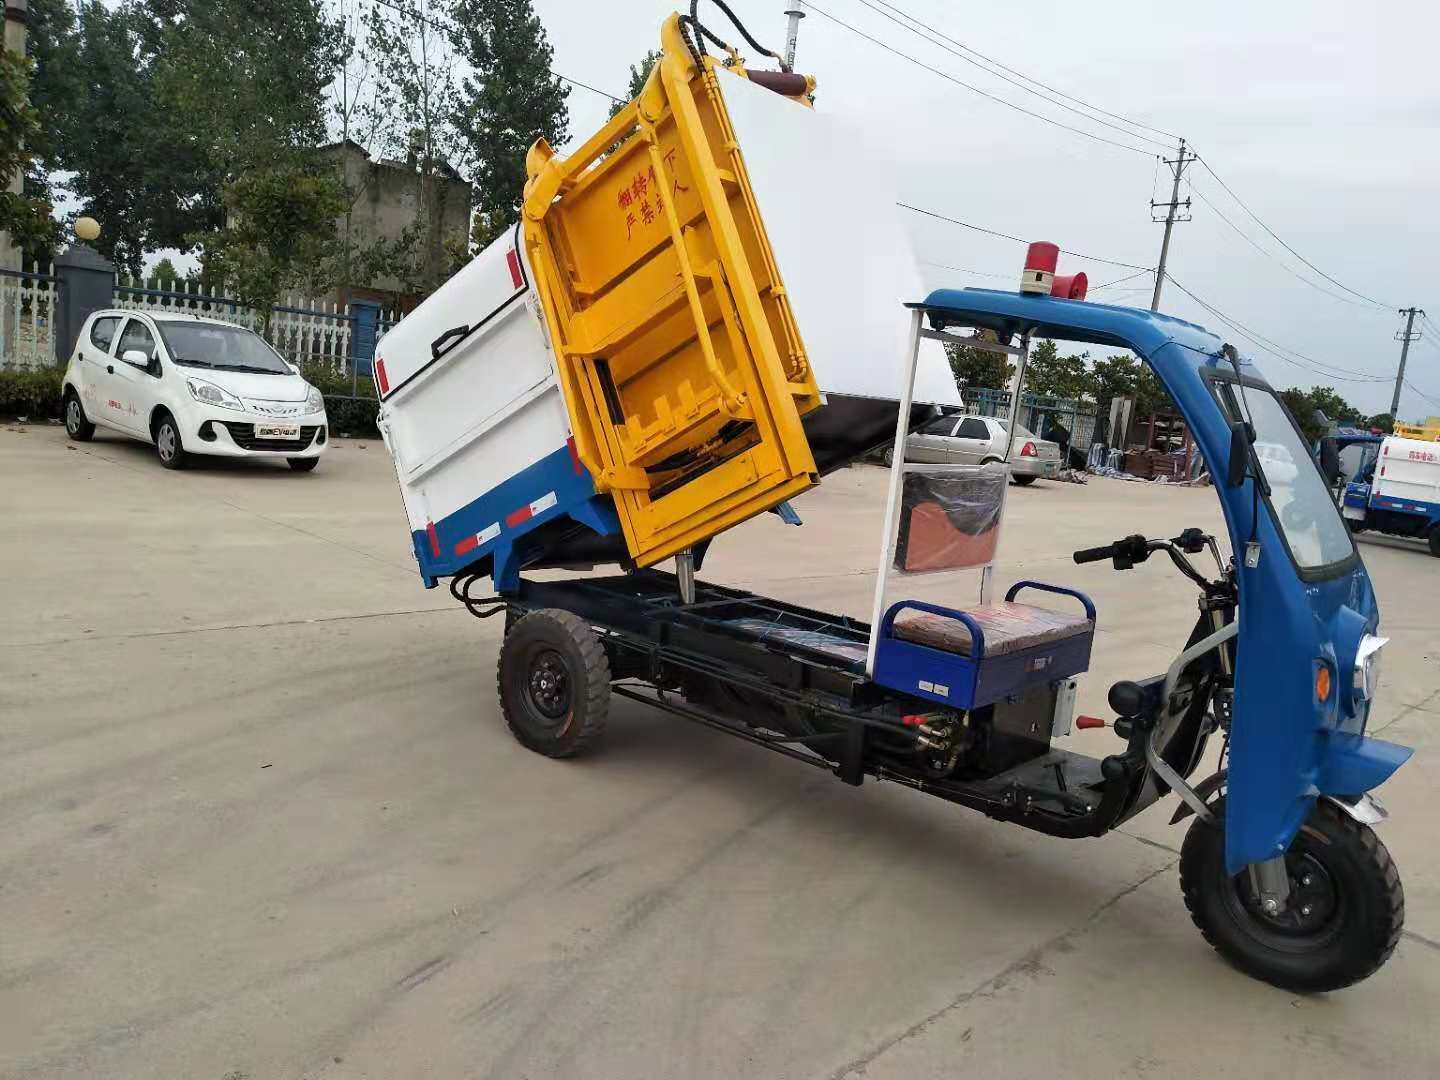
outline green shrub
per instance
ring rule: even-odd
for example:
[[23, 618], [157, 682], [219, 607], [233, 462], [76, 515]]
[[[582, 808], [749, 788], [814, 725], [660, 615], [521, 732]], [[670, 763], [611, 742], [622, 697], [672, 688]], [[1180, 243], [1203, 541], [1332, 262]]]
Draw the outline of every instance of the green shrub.
[[33, 420], [61, 417], [61, 398], [63, 369], [57, 366], [33, 369], [0, 369], [0, 416], [7, 417], [23, 416]]
[[378, 401], [357, 398], [326, 395], [325, 400], [327, 417], [331, 432], [337, 435], [370, 436], [378, 435], [376, 420]]

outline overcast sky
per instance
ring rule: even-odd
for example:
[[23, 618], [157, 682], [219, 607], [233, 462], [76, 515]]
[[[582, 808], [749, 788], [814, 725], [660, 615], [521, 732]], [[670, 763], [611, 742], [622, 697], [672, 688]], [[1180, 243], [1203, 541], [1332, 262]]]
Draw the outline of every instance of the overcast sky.
[[[1344, 285], [1385, 304], [1345, 303], [1304, 284], [1237, 234], [1197, 198], [1191, 223], [1176, 225], [1169, 272], [1204, 301], [1274, 342], [1322, 363], [1389, 381], [1343, 382], [1280, 360], [1251, 345], [1167, 282], [1161, 309], [1207, 325], [1256, 358], [1273, 383], [1330, 386], [1369, 413], [1388, 410], [1399, 349], [1400, 305], [1427, 308], [1440, 328], [1440, 227], [1436, 197], [1440, 192], [1440, 12], [1431, 3], [1221, 0], [1167, 10], [1143, 2], [959, 4], [936, 0], [893, 0], [896, 6], [989, 57], [1097, 107], [1187, 138], [1246, 204], [1293, 248]], [[905, 200], [994, 230], [1136, 265], [1155, 265], [1163, 227], [1150, 221], [1149, 199], [1166, 199], [1154, 160], [1031, 119], [934, 75], [837, 26], [813, 10], [801, 25], [797, 68], [818, 77], [817, 107], [865, 125], [894, 160]], [[675, 0], [534, 0], [555, 49], [555, 70], [614, 93], [624, 93], [628, 65], [658, 45], [658, 27]], [[912, 214], [920, 259], [964, 270], [923, 267], [932, 285], [1011, 287], [1024, 258], [1021, 246]], [[1155, 150], [1007, 84], [912, 34], [856, 0], [817, 0], [820, 9], [955, 77], [1063, 122]], [[1440, 331], [1425, 324], [1426, 339], [1412, 346], [1406, 379], [1434, 401], [1405, 389], [1401, 417], [1440, 413]], [[1260, 244], [1332, 292], [1355, 299], [1306, 269], [1265, 234], [1200, 166], [1192, 166], [1193, 187]], [[759, 40], [779, 49], [784, 38], [784, 0], [729, 0]], [[577, 87], [570, 96], [572, 135], [585, 136], [605, 120], [607, 101]], [[1093, 297], [1148, 307], [1151, 279], [1139, 278]], [[1126, 275], [1126, 269], [1062, 257], [1062, 271], [1086, 270], [1093, 287]], [[728, 39], [739, 41], [717, 8], [702, 2], [702, 20]]]

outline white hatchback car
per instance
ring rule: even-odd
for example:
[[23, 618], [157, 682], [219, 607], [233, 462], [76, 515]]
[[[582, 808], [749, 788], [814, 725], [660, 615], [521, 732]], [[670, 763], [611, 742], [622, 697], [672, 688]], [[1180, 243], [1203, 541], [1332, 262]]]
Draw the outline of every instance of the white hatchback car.
[[162, 466], [182, 468], [190, 455], [286, 459], [293, 470], [312, 471], [327, 446], [327, 424], [323, 396], [258, 335], [242, 327], [190, 315], [104, 310], [92, 314], [83, 326], [64, 378], [64, 418], [69, 437], [82, 442], [91, 438], [97, 424], [155, 445]]

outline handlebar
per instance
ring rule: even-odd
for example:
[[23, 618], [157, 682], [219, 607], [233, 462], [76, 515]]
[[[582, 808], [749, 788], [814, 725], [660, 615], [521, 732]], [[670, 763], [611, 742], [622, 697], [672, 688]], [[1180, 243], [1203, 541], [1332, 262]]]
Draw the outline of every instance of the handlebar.
[[1082, 564], [1113, 558], [1115, 548], [1113, 544], [1099, 547], [1084, 549], [1074, 552], [1073, 557], [1075, 563]]
[[1174, 538], [1150, 540], [1137, 533], [1120, 539], [1108, 545], [1080, 550], [1073, 553], [1074, 563], [1083, 564], [1111, 559], [1116, 569], [1127, 570], [1147, 560], [1152, 552], [1163, 550], [1169, 555], [1173, 563], [1183, 574], [1207, 593], [1214, 587], [1193, 565], [1184, 553], [1195, 554], [1210, 546], [1219, 563], [1219, 554], [1212, 537], [1195, 528], [1189, 528]]

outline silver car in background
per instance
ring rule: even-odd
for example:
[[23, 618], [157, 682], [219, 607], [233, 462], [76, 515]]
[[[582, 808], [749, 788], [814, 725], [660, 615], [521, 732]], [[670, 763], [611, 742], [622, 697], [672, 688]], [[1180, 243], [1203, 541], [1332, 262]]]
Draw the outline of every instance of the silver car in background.
[[[906, 444], [906, 460], [910, 462], [949, 464], [981, 464], [1005, 459], [1007, 420], [992, 417], [949, 415], [932, 420], [909, 435]], [[1018, 424], [1013, 438], [1009, 439], [1011, 476], [1017, 484], [1028, 485], [1038, 478], [1057, 478], [1063, 465], [1059, 444], [1042, 439]], [[887, 449], [884, 456], [886, 465], [893, 463], [893, 449]]]

